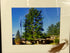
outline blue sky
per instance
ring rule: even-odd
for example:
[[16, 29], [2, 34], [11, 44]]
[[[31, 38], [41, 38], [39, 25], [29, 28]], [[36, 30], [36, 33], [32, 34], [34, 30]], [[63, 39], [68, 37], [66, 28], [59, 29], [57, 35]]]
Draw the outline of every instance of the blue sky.
[[[60, 21], [60, 8], [37, 8], [35, 9], [42, 10], [43, 20], [43, 27], [44, 31], [42, 32], [47, 32], [48, 25], [49, 27], [51, 24], [55, 24]], [[16, 34], [17, 30], [20, 30], [20, 19], [24, 20], [23, 21], [24, 23], [25, 15], [28, 14], [29, 10], [29, 8], [12, 8], [12, 34]], [[24, 33], [24, 28], [22, 28], [23, 30]]]

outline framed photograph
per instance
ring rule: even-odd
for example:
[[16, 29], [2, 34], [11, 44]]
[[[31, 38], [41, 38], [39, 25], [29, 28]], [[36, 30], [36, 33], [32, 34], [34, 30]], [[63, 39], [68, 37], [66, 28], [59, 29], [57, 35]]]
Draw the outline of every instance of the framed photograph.
[[[56, 7], [57, 8], [12, 8], [12, 32], [13, 38], [12, 36], [13, 42], [13, 44], [18, 45], [16, 44], [22, 45], [20, 44], [25, 45], [32, 45], [47, 44], [58, 44], [59, 42], [60, 37], [59, 39], [60, 35], [60, 8]], [[56, 41], [52, 41], [54, 40], [57, 39], [57, 43]], [[52, 19], [53, 17], [53, 21]]]
[[14, 0], [16, 1], [12, 0], [2, 0], [1, 3], [1, 27], [2, 35], [1, 33], [2, 41], [2, 53], [69, 53], [69, 43], [70, 23], [69, 25], [70, 19], [70, 13], [69, 9], [70, 9], [69, 5], [69, 1], [64, 1], [58, 0], [60, 1], [52, 0], [54, 1], [48, 0]]

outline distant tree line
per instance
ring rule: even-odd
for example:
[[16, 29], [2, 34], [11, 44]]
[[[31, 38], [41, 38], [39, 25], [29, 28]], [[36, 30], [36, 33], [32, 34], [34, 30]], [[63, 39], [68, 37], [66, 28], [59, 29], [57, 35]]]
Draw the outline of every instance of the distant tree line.
[[56, 35], [58, 35], [59, 37], [60, 33], [60, 22], [58, 22], [54, 25], [55, 24], [52, 24], [48, 27], [47, 36]]

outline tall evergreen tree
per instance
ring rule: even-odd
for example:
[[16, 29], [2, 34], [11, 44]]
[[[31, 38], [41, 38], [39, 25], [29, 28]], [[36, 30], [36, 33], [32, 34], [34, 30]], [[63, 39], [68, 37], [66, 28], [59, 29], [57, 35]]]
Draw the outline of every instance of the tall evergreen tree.
[[20, 34], [19, 29], [16, 34], [16, 38], [20, 38]]
[[55, 25], [51, 24], [48, 28], [47, 34], [50, 35], [60, 35], [60, 22], [57, 22]]
[[60, 35], [60, 22], [57, 22], [55, 26], [56, 26], [56, 32], [57, 34], [55, 35]]
[[24, 17], [26, 17], [24, 26], [25, 28], [25, 38], [28, 40], [33, 40], [37, 38], [40, 38], [42, 33], [41, 31], [43, 30], [42, 25], [43, 24], [42, 19], [43, 18], [41, 14], [41, 11], [37, 10], [38, 9], [31, 8], [30, 10], [29, 8], [29, 13]]
[[15, 42], [20, 42], [21, 41], [19, 29], [16, 34]]
[[51, 24], [48, 28], [47, 34], [50, 35], [54, 35], [55, 25]]

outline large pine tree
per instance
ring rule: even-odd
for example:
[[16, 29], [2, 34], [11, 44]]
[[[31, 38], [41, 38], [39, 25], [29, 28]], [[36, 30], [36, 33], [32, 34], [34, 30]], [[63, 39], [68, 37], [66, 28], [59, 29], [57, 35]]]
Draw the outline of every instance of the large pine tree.
[[26, 15], [24, 16], [26, 17], [25, 20], [25, 25], [24, 23], [25, 31], [25, 39], [28, 40], [34, 40], [41, 37], [43, 29], [42, 27], [43, 23], [42, 20], [43, 18], [41, 14], [41, 11], [38, 10], [34, 8], [30, 8], [32, 9], [29, 9], [29, 13]]

